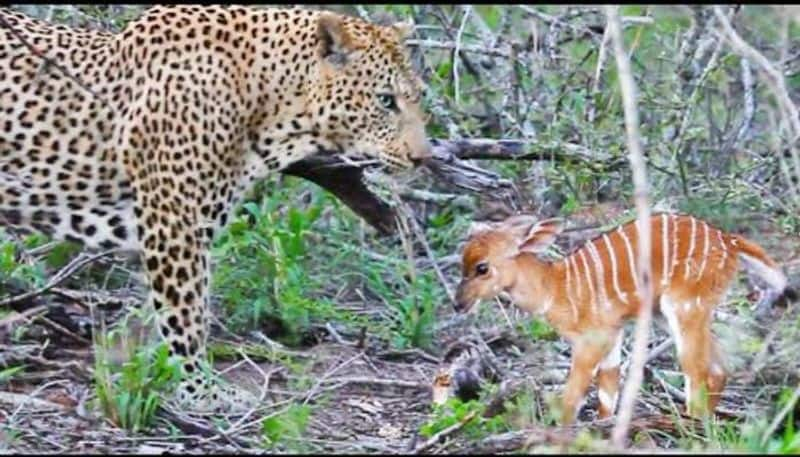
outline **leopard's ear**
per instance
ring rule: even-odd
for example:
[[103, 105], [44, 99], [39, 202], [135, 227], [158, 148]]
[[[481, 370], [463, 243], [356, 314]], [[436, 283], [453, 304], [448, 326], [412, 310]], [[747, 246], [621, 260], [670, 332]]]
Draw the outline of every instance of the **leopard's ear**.
[[319, 41], [319, 47], [320, 57], [337, 67], [340, 67], [346, 64], [349, 55], [356, 50], [355, 41], [345, 27], [345, 17], [334, 13], [325, 12], [319, 15], [318, 21], [317, 34]]

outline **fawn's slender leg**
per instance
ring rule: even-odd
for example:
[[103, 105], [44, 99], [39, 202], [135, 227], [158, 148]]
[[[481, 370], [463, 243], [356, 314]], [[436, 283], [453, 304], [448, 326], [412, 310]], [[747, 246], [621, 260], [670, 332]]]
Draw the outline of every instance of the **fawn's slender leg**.
[[616, 338], [615, 344], [598, 366], [597, 379], [599, 404], [599, 416], [601, 419], [611, 417], [614, 413], [618, 397], [621, 355], [621, 349], [624, 333], [620, 328]]
[[714, 343], [710, 327], [712, 307], [697, 299], [693, 299], [680, 302], [664, 295], [661, 302], [661, 309], [667, 320], [676, 343], [677, 351], [685, 381], [686, 410], [690, 416], [699, 417], [714, 409], [725, 382], [724, 371]]
[[727, 376], [725, 371], [723, 359], [720, 352], [717, 344], [713, 335], [709, 335], [709, 341], [711, 348], [711, 364], [707, 378], [708, 394], [708, 407], [710, 412], [715, 410], [720, 400], [726, 384]]
[[612, 333], [602, 333], [592, 332], [592, 335], [583, 335], [573, 342], [572, 349], [572, 362], [566, 387], [563, 395], [562, 408], [562, 424], [566, 425], [572, 423], [577, 415], [588, 388], [592, 381], [594, 371], [603, 358], [607, 355], [615, 340]]

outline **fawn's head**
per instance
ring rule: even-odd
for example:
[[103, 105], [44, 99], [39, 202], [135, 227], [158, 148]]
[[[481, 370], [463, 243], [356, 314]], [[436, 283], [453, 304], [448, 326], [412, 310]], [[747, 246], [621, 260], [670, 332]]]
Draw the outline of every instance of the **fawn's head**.
[[463, 250], [462, 267], [462, 279], [457, 289], [455, 311], [466, 312], [474, 308], [478, 302], [496, 297], [512, 285], [515, 277], [517, 265], [514, 259], [522, 252], [540, 253], [555, 240], [556, 235], [562, 231], [564, 222], [560, 219], [549, 219], [537, 222], [533, 216], [518, 215], [512, 216], [499, 224], [474, 223], [468, 236], [468, 240]]

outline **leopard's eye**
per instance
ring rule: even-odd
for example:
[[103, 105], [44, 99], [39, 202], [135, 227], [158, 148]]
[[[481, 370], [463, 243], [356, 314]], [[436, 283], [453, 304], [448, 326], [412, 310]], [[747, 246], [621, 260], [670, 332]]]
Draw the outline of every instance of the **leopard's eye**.
[[384, 109], [396, 111], [397, 109], [396, 99], [393, 94], [385, 93], [376, 94], [378, 101]]
[[477, 265], [475, 270], [476, 272], [476, 276], [481, 276], [487, 274], [489, 270], [488, 264], [484, 262]]

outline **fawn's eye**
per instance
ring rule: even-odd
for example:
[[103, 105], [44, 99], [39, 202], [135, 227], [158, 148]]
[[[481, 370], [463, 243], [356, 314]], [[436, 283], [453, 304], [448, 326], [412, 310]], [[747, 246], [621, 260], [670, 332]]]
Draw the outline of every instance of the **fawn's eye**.
[[381, 93], [377, 95], [378, 101], [384, 109], [391, 110], [397, 110], [396, 100], [394, 95], [387, 93]]
[[476, 273], [476, 276], [481, 276], [487, 274], [489, 270], [488, 264], [484, 262], [479, 264], [478, 264], [475, 269]]

